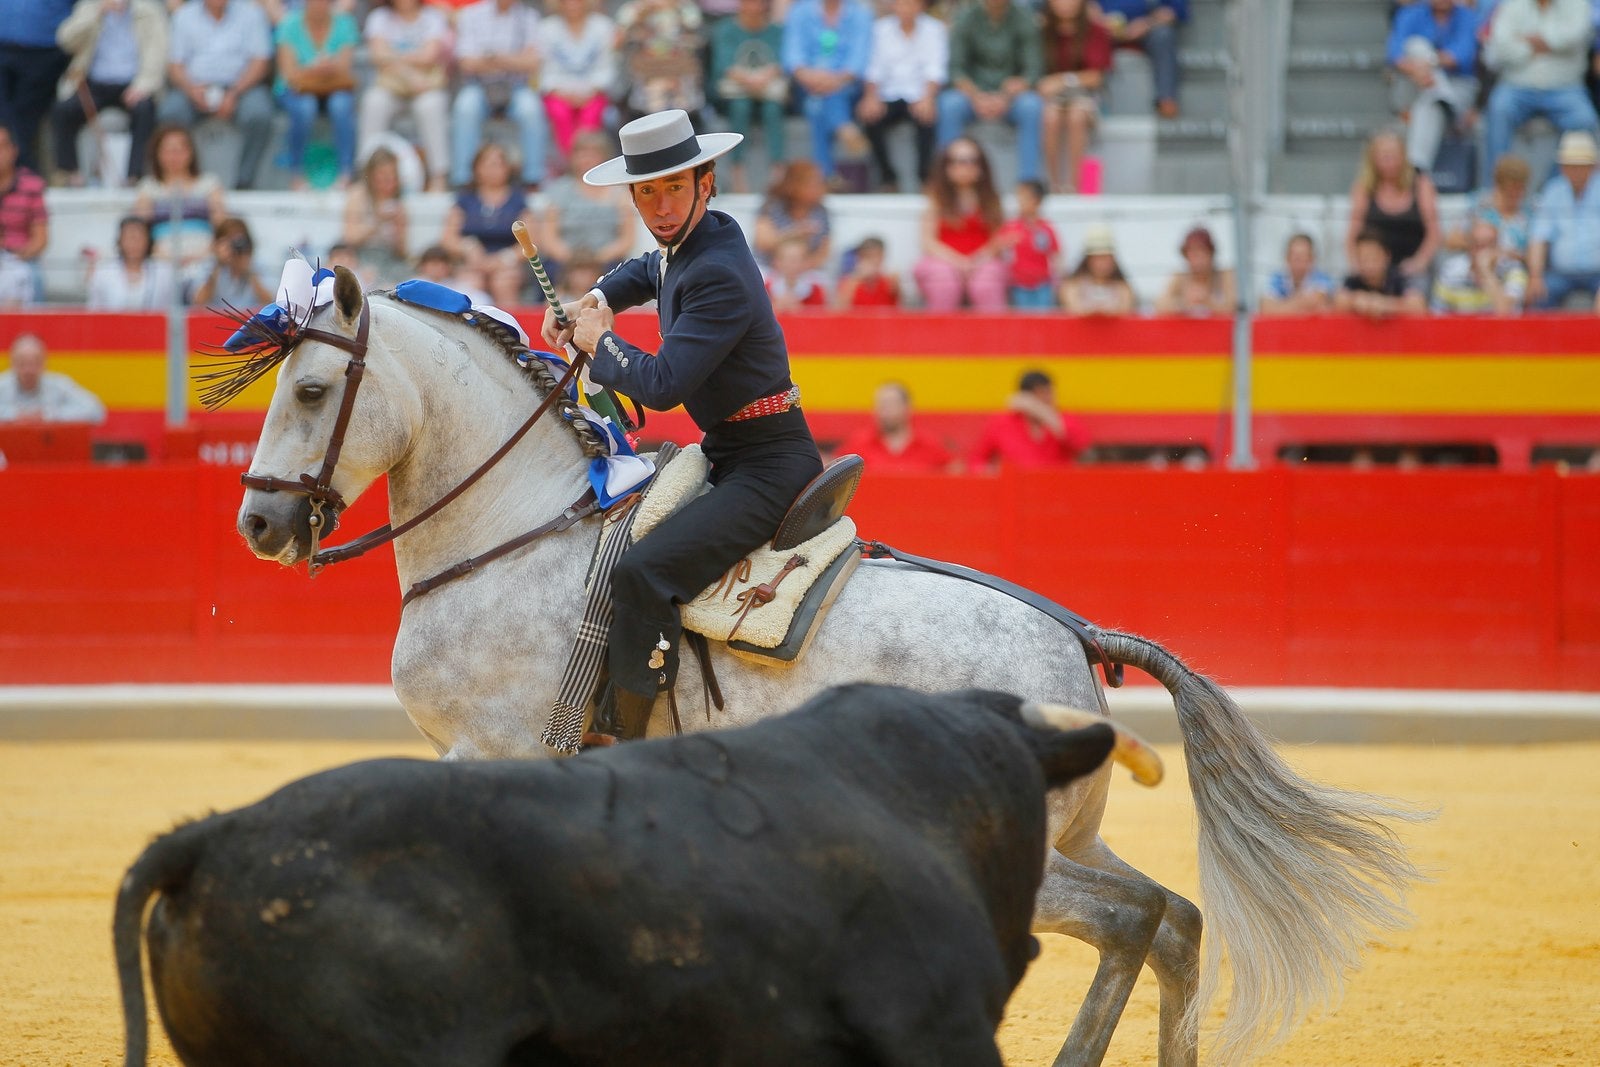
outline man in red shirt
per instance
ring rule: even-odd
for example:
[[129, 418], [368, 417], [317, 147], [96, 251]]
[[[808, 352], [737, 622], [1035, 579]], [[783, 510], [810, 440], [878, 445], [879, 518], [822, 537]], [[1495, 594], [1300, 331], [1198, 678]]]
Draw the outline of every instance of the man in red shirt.
[[1021, 377], [1018, 391], [1007, 400], [1007, 410], [990, 419], [970, 456], [970, 465], [973, 470], [995, 469], [1002, 465], [1024, 469], [1035, 469], [1071, 463], [1090, 443], [1087, 431], [1077, 419], [1056, 410], [1053, 383], [1049, 376], [1039, 370], [1030, 370]]
[[873, 409], [874, 425], [855, 434], [840, 447], [840, 454], [853, 453], [862, 456], [869, 472], [916, 473], [933, 473], [947, 470], [952, 464], [952, 456], [937, 440], [916, 433], [912, 427], [910, 396], [905, 386], [898, 382], [885, 382], [875, 391]]

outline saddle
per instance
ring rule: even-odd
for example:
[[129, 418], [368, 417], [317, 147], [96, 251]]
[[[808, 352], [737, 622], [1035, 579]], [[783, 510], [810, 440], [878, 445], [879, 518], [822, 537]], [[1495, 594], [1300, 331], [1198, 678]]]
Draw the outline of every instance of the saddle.
[[[684, 629], [726, 644], [737, 655], [770, 665], [792, 666], [804, 653], [827, 611], [861, 560], [854, 523], [843, 514], [863, 475], [864, 461], [852, 454], [835, 460], [800, 493], [780, 524], [773, 539], [738, 562], [714, 584], [680, 608]], [[658, 474], [637, 507], [632, 530], [634, 541], [642, 538], [680, 508], [709, 489], [709, 465], [698, 445], [681, 450]]]

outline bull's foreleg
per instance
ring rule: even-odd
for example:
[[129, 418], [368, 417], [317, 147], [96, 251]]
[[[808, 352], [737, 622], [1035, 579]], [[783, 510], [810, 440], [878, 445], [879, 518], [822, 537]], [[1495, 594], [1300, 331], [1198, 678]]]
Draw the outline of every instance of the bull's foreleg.
[[1065, 934], [1083, 941], [1099, 950], [1100, 964], [1066, 1041], [1055, 1062], [1056, 1067], [1097, 1067], [1103, 1060], [1111, 1038], [1144, 963], [1156, 939], [1168, 903], [1165, 891], [1156, 883], [1141, 875], [1089, 868], [1052, 851], [1037, 900], [1034, 923], [1036, 930]]

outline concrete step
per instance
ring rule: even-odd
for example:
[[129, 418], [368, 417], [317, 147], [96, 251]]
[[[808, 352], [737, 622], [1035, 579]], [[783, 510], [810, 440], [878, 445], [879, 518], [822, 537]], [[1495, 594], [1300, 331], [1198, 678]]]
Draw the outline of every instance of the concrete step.
[[1161, 153], [1186, 150], [1192, 146], [1214, 147], [1225, 142], [1228, 126], [1226, 118], [1192, 118], [1187, 116], [1171, 120], [1157, 120], [1157, 136]]
[[1181, 117], [1198, 120], [1226, 120], [1229, 116], [1228, 82], [1222, 72], [1214, 70], [1205, 70], [1197, 72], [1186, 71], [1180, 85]]
[[1340, 146], [1327, 145], [1324, 150], [1292, 152], [1275, 161], [1270, 169], [1269, 190], [1275, 193], [1315, 195], [1338, 195], [1348, 192], [1356, 172], [1363, 142], [1352, 141]]
[[1313, 71], [1382, 71], [1386, 62], [1385, 48], [1381, 47], [1366, 47], [1358, 46], [1333, 48], [1314, 46], [1290, 48], [1287, 64], [1290, 72]]
[[1169, 150], [1164, 146], [1156, 160], [1154, 175], [1154, 191], [1159, 194], [1178, 195], [1225, 195], [1231, 191], [1231, 171], [1229, 157], [1225, 149], [1197, 148], [1186, 150]]
[[1374, 131], [1388, 124], [1386, 117], [1310, 116], [1289, 118], [1286, 131], [1288, 144], [1293, 145], [1299, 142], [1321, 143], [1330, 140], [1363, 140]]
[[1293, 72], [1286, 82], [1285, 110], [1290, 119], [1324, 117], [1385, 120], [1389, 117], [1389, 88], [1382, 74], [1375, 71], [1304, 70]]
[[1382, 47], [1388, 33], [1388, 3], [1363, 0], [1297, 0], [1290, 21], [1290, 48], [1310, 47], [1331, 49], [1345, 47]]
[[1189, 21], [1179, 29], [1179, 44], [1185, 48], [1225, 49], [1228, 45], [1229, 31], [1225, 6], [1219, 3], [1191, 4]]

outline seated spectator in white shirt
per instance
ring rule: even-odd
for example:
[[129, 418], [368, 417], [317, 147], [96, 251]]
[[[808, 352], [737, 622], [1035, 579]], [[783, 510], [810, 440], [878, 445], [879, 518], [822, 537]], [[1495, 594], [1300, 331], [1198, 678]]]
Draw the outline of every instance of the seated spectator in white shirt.
[[160, 0], [77, 0], [72, 12], [57, 31], [57, 42], [73, 56], [58, 92], [51, 119], [57, 167], [70, 185], [82, 185], [76, 141], [91, 109], [122, 108], [129, 114], [131, 142], [125, 177], [134, 182], [143, 175], [147, 145], [156, 124], [155, 94], [163, 88], [166, 80], [168, 15]]
[[884, 191], [899, 192], [900, 179], [888, 152], [888, 132], [899, 123], [912, 122], [916, 132], [917, 187], [927, 181], [936, 141], [939, 93], [948, 78], [948, 32], [945, 24], [924, 12], [924, 0], [892, 0], [892, 14], [877, 19], [873, 25], [871, 47], [864, 82], [864, 91], [855, 111], [869, 141]]
[[26, 425], [47, 422], [103, 423], [106, 413], [103, 403], [93, 394], [66, 375], [45, 370], [47, 351], [43, 341], [33, 333], [23, 333], [13, 341], [10, 351], [10, 369], [0, 374], [0, 422]]
[[423, 7], [420, 0], [392, 0], [388, 7], [374, 8], [368, 16], [363, 32], [374, 68], [373, 79], [362, 95], [359, 114], [359, 154], [368, 155], [376, 138], [390, 128], [396, 116], [407, 109], [413, 115], [426, 160], [429, 191], [444, 191], [449, 170], [448, 95], [449, 23], [443, 12], [433, 6]]
[[1311, 235], [1297, 232], [1289, 238], [1285, 250], [1285, 266], [1270, 276], [1261, 299], [1260, 312], [1264, 315], [1314, 314], [1328, 310], [1331, 306], [1337, 286], [1331, 277], [1317, 267], [1315, 244]]
[[236, 188], [253, 187], [264, 155], [272, 140], [274, 105], [266, 84], [273, 54], [271, 29], [266, 15], [254, 0], [189, 0], [172, 15], [167, 75], [169, 86], [159, 106], [159, 121], [191, 128], [204, 116], [235, 124], [242, 137]]
[[481, 0], [460, 10], [456, 20], [455, 56], [460, 82], [451, 109], [450, 183], [461, 188], [472, 182], [472, 163], [482, 143], [483, 124], [491, 113], [504, 112], [517, 127], [522, 184], [534, 188], [545, 182], [548, 121], [539, 93], [529, 83], [541, 77], [540, 15], [520, 0]]
[[1508, 149], [1518, 128], [1533, 117], [1543, 115], [1564, 132], [1580, 130], [1594, 132], [1600, 123], [1584, 87], [1592, 29], [1589, 0], [1501, 0], [1496, 7], [1484, 58], [1487, 65], [1498, 72], [1498, 79], [1486, 106], [1486, 162], [1489, 170]]
[[161, 310], [171, 306], [175, 293], [174, 274], [171, 261], [151, 259], [152, 229], [149, 221], [136, 215], [121, 219], [118, 232], [116, 258], [107, 260], [89, 250], [90, 264], [87, 286], [87, 306], [96, 310]]

